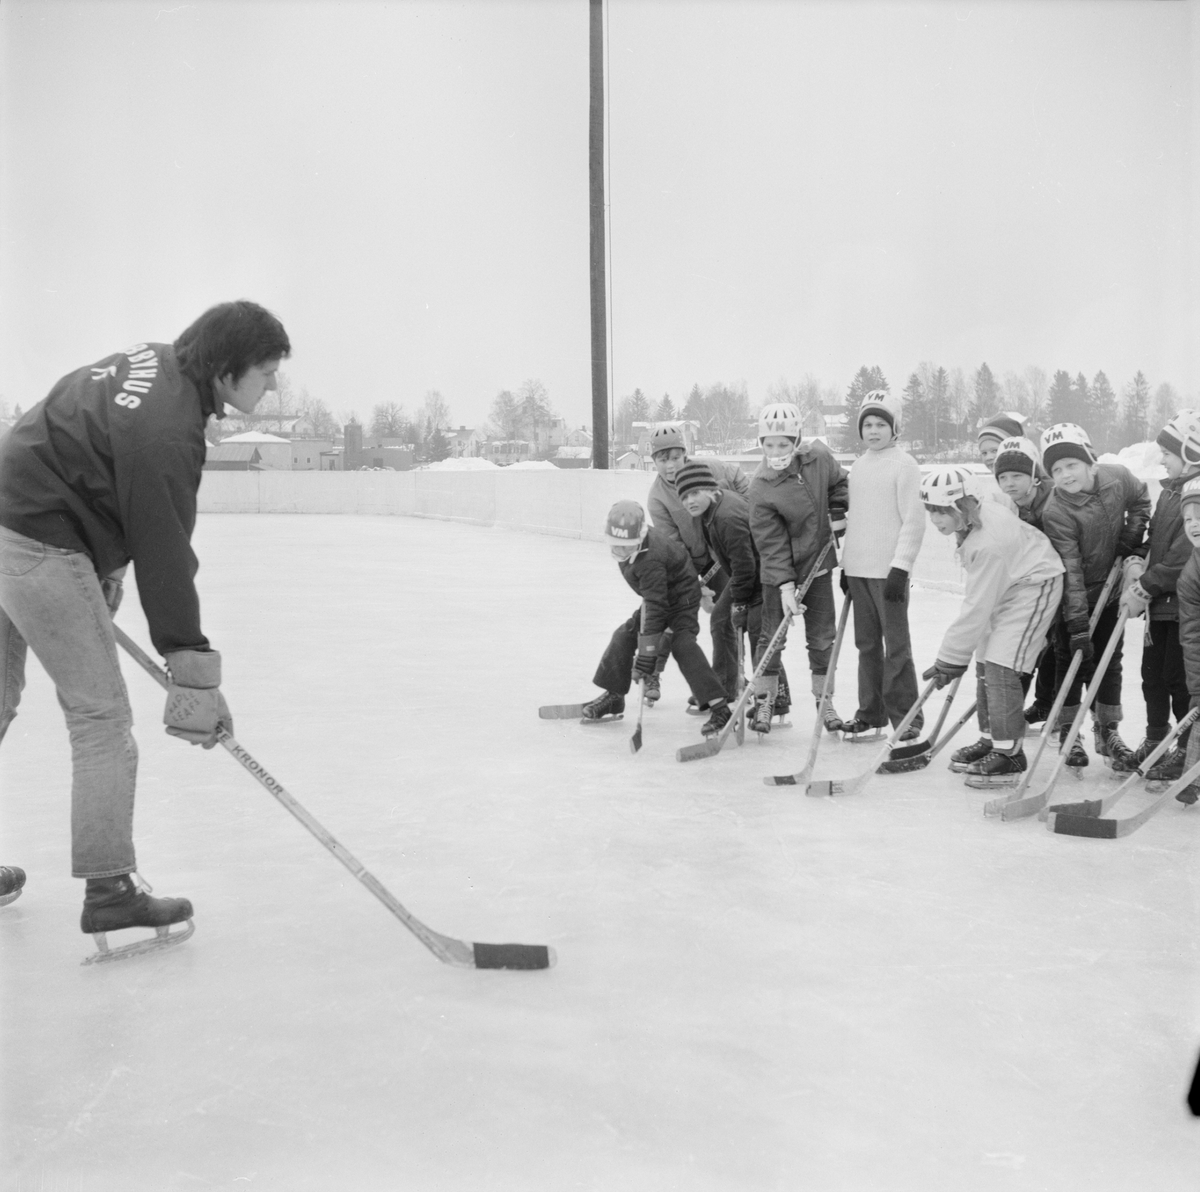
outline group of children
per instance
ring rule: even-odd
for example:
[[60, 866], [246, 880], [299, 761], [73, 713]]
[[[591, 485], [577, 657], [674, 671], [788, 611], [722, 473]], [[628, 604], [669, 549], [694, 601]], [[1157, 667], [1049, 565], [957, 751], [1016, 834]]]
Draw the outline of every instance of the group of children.
[[[651, 704], [659, 697], [658, 677], [668, 657], [675, 657], [689, 682], [694, 709], [709, 712], [702, 733], [719, 733], [727, 724], [744, 675], [744, 644], [748, 639], [755, 678], [748, 724], [761, 735], [792, 705], [781, 657], [791, 619], [803, 617], [813, 696], [828, 732], [868, 741], [905, 719], [919, 699], [908, 624], [910, 578], [928, 519], [939, 533], [955, 537], [966, 583], [963, 605], [923, 678], [940, 687], [956, 680], [974, 660], [980, 740], [953, 753], [950, 765], [973, 785], [1012, 784], [1027, 767], [1022, 744], [1027, 725], [1044, 723], [1070, 675], [1055, 726], [1069, 766], [1087, 766], [1088, 754], [1071, 728], [1080, 711], [1083, 685], [1098, 680], [1091, 706], [1096, 752], [1120, 772], [1136, 769], [1200, 697], [1200, 494], [1200, 415], [1185, 410], [1157, 436], [1168, 475], [1152, 518], [1147, 485], [1121, 464], [1100, 463], [1084, 429], [1066, 422], [1049, 428], [1035, 446], [1019, 414], [999, 413], [978, 431], [980, 454], [993, 470], [999, 493], [956, 465], [922, 470], [899, 445], [901, 402], [879, 389], [865, 396], [857, 415], [857, 431], [866, 448], [847, 473], [822, 441], [801, 438], [801, 411], [790, 403], [769, 404], [758, 417], [763, 461], [749, 482], [736, 465], [689, 458], [678, 427], [658, 427], [650, 443], [656, 472], [646, 511], [635, 501], [619, 501], [609, 514], [605, 538], [642, 605], [614, 634], [594, 679], [604, 693], [584, 707], [585, 720], [618, 716], [635, 679]], [[1122, 741], [1122, 641], [1116, 640], [1099, 677], [1094, 671], [1118, 625], [1145, 616], [1142, 678], [1147, 734], [1135, 750]], [[844, 721], [832, 705], [836, 611], [832, 573], [841, 564], [841, 588], [851, 603], [858, 660], [858, 708]], [[1178, 778], [1185, 766], [1186, 731], [1156, 766], [1157, 777]], [[711, 608], [712, 665], [698, 644], [700, 605]], [[919, 737], [923, 722], [918, 710], [901, 740]], [[1036, 674], [1033, 704], [1025, 708], [1025, 695]]]

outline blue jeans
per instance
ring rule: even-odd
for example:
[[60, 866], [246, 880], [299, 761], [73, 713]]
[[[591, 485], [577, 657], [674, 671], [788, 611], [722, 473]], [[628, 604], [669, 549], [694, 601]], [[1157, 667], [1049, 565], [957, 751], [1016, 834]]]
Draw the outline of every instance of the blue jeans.
[[137, 869], [131, 833], [138, 752], [132, 736], [132, 714], [119, 665], [111, 617], [90, 556], [40, 543], [0, 526], [0, 741], [15, 715], [23, 687], [28, 644], [56, 685], [59, 703], [65, 713], [72, 749], [72, 876], [91, 878], [117, 876]]

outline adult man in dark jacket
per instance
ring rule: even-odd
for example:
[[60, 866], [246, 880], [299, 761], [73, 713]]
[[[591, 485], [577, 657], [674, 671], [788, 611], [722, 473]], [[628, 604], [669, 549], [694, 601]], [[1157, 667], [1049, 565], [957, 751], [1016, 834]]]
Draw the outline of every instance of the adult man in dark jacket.
[[[134, 878], [136, 863], [132, 832], [137, 753], [111, 619], [121, 595], [121, 576], [132, 561], [152, 641], [165, 658], [172, 678], [163, 719], [168, 733], [211, 749], [219, 726], [232, 724], [220, 690], [220, 657], [203, 634], [194, 579], [198, 563], [190, 545], [205, 449], [204, 428], [209, 415], [223, 416], [225, 403], [249, 413], [275, 384], [275, 370], [291, 348], [282, 324], [264, 308], [245, 301], [214, 306], [172, 344], [141, 343], [68, 374], [17, 423], [0, 449], [0, 740], [17, 711], [28, 646], [54, 681], [67, 721], [73, 752], [72, 871], [87, 882], [81, 929], [96, 934], [103, 954], [105, 932], [135, 926], [166, 927], [192, 917], [187, 899], [152, 899]], [[161, 935], [150, 947], [187, 937]], [[108, 955], [145, 950], [135, 943]]]

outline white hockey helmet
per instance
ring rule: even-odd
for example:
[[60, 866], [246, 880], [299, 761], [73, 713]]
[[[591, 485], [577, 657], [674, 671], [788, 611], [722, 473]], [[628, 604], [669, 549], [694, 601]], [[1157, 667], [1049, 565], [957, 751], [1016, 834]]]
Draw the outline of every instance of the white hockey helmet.
[[864, 397], [857, 414], [857, 431], [861, 439], [863, 421], [869, 414], [883, 418], [891, 425], [894, 437], [898, 437], [901, 429], [902, 401], [899, 397], [894, 397], [884, 389], [871, 390]]
[[760, 445], [766, 436], [777, 435], [791, 437], [798, 442], [801, 435], [801, 412], [794, 403], [773, 403], [764, 407], [759, 413], [758, 426], [758, 438]]
[[1001, 441], [992, 465], [994, 475], [998, 477], [1005, 472], [1020, 472], [1036, 478], [1041, 466], [1041, 455], [1036, 445], [1024, 436], [1007, 438]]
[[675, 424], [669, 423], [657, 426], [651, 433], [649, 439], [649, 449], [652, 459], [658, 452], [678, 448], [686, 452], [686, 444], [683, 433], [682, 428]]
[[638, 502], [624, 498], [613, 505], [606, 518], [604, 538], [610, 546], [627, 546], [639, 544], [646, 536], [648, 529], [645, 512]]
[[1200, 467], [1200, 414], [1190, 409], [1184, 409], [1171, 418], [1156, 438], [1157, 444], [1162, 448], [1180, 457], [1188, 468]]
[[1078, 424], [1068, 423], [1058, 423], [1047, 429], [1043, 434], [1041, 440], [1042, 462], [1047, 472], [1051, 472], [1054, 464], [1062, 459], [1073, 458], [1090, 465], [1096, 463], [1097, 457], [1087, 432]]
[[919, 492], [922, 503], [926, 505], [945, 507], [955, 507], [964, 496], [974, 495], [970, 475], [964, 468], [948, 465], [934, 468], [922, 478]]

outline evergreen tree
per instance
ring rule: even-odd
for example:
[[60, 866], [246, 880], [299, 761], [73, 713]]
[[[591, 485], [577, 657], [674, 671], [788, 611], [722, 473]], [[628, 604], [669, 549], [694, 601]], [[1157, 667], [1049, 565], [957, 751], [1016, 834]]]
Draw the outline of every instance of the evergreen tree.
[[1098, 371], [1092, 381], [1089, 392], [1088, 425], [1091, 438], [1098, 451], [1103, 452], [1116, 450], [1118, 431], [1118, 405], [1116, 396], [1108, 379], [1103, 371]]
[[1180, 411], [1178, 398], [1172, 386], [1168, 382], [1164, 382], [1155, 389], [1149, 425], [1149, 429], [1151, 436], [1155, 434]]
[[914, 445], [924, 447], [931, 443], [934, 437], [930, 432], [930, 415], [929, 406], [924, 387], [918, 374], [914, 372], [909, 378], [903, 391], [904, 407], [902, 423], [904, 437], [912, 441]]
[[650, 420], [650, 406], [648, 400], [639, 388], [635, 388], [630, 400], [630, 407], [631, 421], [638, 422], [645, 422]]
[[970, 409], [968, 430], [974, 432], [988, 418], [999, 411], [1000, 392], [999, 387], [989, 366], [984, 361], [975, 374], [973, 388], [973, 398]]
[[1122, 416], [1121, 441], [1122, 447], [1145, 441], [1150, 438], [1148, 424], [1150, 395], [1148, 383], [1140, 369], [1125, 387]]
[[1069, 420], [1084, 427], [1089, 433], [1091, 438], [1093, 429], [1089, 419], [1091, 408], [1091, 395], [1086, 377], [1081, 371], [1071, 383], [1071, 391], [1072, 405], [1074, 416]]
[[890, 391], [890, 387], [880, 368], [876, 366], [869, 367], [864, 365], [857, 372], [846, 394], [845, 401], [848, 417], [848, 425], [852, 428], [856, 423], [857, 411], [867, 393], [877, 389]]
[[435, 425], [427, 440], [427, 458], [434, 463], [448, 458], [450, 454], [450, 447], [449, 440], [442, 427]]
[[677, 420], [677, 414], [673, 403], [668, 393], [664, 394], [657, 406], [654, 415], [655, 420], [668, 422]]
[[1049, 390], [1047, 409], [1047, 419], [1050, 424], [1069, 422], [1073, 423], [1078, 421], [1074, 409], [1074, 398], [1070, 376], [1063, 370], [1057, 370]]
[[933, 447], [936, 451], [946, 437], [957, 437], [952, 419], [948, 416], [950, 381], [949, 375], [944, 367], [938, 366], [933, 371], [926, 386], [926, 396], [928, 412], [928, 428], [931, 433]]

